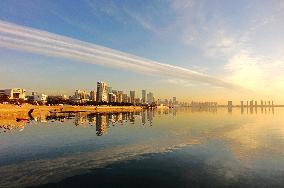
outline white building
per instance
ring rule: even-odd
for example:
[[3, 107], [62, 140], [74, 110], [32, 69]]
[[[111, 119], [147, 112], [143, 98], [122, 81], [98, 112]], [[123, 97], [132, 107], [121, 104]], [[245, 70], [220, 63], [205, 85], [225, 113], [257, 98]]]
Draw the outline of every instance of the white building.
[[46, 103], [47, 101], [47, 99], [48, 95], [43, 94], [39, 94], [35, 92], [32, 93], [33, 97], [33, 101], [36, 102], [41, 102]]
[[10, 89], [6, 89], [0, 90], [0, 95], [6, 95], [10, 98], [8, 99], [24, 99], [25, 101], [26, 97], [26, 90], [22, 88], [14, 88]]
[[121, 102], [120, 103], [123, 101], [123, 96], [122, 98], [123, 94], [123, 91], [117, 91], [117, 102]]
[[97, 102], [107, 102], [108, 97], [107, 92], [107, 86], [105, 82], [97, 82], [97, 96], [96, 98]]

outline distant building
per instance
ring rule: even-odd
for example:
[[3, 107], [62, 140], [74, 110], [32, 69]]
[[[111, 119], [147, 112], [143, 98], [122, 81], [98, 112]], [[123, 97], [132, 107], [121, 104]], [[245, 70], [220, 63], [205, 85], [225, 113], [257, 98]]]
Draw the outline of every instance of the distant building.
[[176, 97], [173, 97], [173, 105], [177, 105], [177, 102]]
[[130, 103], [136, 104], [135, 103], [135, 91], [130, 91]]
[[110, 93], [112, 93], [113, 92], [112, 87], [107, 86], [107, 94]]
[[97, 96], [96, 98], [97, 102], [107, 102], [108, 95], [107, 94], [107, 86], [105, 82], [97, 82]]
[[146, 90], [142, 90], [142, 99], [141, 100], [142, 104], [145, 104], [146, 102]]
[[108, 100], [109, 103], [116, 102], [116, 95], [113, 93], [108, 93], [108, 97], [109, 101]]
[[77, 103], [83, 103], [89, 100], [89, 96], [87, 92], [83, 90], [78, 89], [77, 91], [76, 89], [74, 96], [72, 98], [73, 101]]
[[127, 94], [122, 94], [122, 102], [127, 103], [128, 103], [128, 98]]
[[10, 98], [8, 99], [21, 99], [25, 100], [26, 98], [26, 90], [21, 88], [15, 88], [11, 89], [6, 89], [0, 90], [0, 95], [6, 95]]
[[168, 99], [165, 99], [165, 100], [164, 104], [167, 105], [169, 105], [169, 103]]
[[89, 97], [90, 101], [96, 101], [96, 91], [91, 91], [90, 94], [90, 99]]
[[46, 103], [47, 101], [48, 95], [43, 94], [39, 94], [36, 92], [32, 92], [33, 100], [35, 102], [39, 102]]
[[87, 99], [88, 97], [88, 96], [87, 92], [79, 89], [80, 90], [76, 90], [75, 93], [75, 98], [82, 99]]
[[117, 96], [117, 102], [121, 103], [123, 101], [122, 94], [123, 96], [123, 91], [117, 91], [116, 98]]
[[152, 104], [154, 101], [154, 94], [151, 92], [150, 91], [147, 95], [147, 102], [148, 104]]
[[254, 103], [254, 101], [252, 99], [250, 102], [250, 107], [253, 107]]
[[137, 104], [141, 104], [141, 98], [135, 98], [135, 99], [134, 103]]
[[230, 107], [230, 109], [233, 105], [232, 101], [228, 101], [228, 107]]

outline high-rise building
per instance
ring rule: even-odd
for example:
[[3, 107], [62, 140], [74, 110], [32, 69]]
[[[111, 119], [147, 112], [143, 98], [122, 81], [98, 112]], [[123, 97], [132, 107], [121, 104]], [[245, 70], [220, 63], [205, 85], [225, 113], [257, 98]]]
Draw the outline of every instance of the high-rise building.
[[152, 104], [154, 101], [154, 94], [151, 92], [150, 91], [147, 95], [147, 102], [148, 104]]
[[107, 101], [111, 103], [112, 102], [117, 102], [116, 99], [116, 95], [113, 93], [108, 93], [108, 97], [109, 101]]
[[146, 103], [146, 90], [142, 90], [142, 102], [141, 100], [142, 104], [144, 104]]
[[91, 91], [90, 94], [90, 101], [96, 101], [96, 91]]
[[128, 103], [128, 98], [127, 94], [122, 94], [122, 102], [127, 103]]
[[130, 103], [133, 103], [134, 105], [135, 101], [135, 91], [130, 91]]
[[232, 107], [233, 106], [232, 101], [228, 101], [228, 107]]
[[107, 97], [108, 99], [107, 92], [107, 86], [105, 82], [97, 82], [97, 96], [96, 98], [97, 102], [107, 102]]
[[89, 100], [89, 96], [87, 92], [83, 90], [78, 89], [77, 91], [76, 89], [74, 96], [72, 98], [73, 101], [77, 103], [83, 103]]
[[107, 94], [110, 93], [114, 92], [112, 91], [112, 87], [107, 86]]
[[117, 102], [121, 103], [123, 101], [122, 97], [123, 93], [123, 91], [117, 91], [116, 98], [117, 96]]
[[75, 98], [78, 99], [87, 99], [88, 97], [87, 92], [79, 89], [75, 91]]
[[173, 105], [177, 105], [177, 102], [176, 97], [173, 97]]

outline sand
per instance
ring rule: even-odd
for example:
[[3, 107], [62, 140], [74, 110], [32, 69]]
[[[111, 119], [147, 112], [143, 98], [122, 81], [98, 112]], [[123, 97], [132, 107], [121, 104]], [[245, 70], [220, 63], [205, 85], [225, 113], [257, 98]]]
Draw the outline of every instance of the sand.
[[27, 104], [20, 105], [20, 106], [16, 105], [6, 104], [0, 104], [0, 125], [23, 124], [20, 122], [16, 122], [16, 118], [29, 118], [28, 114], [29, 110], [34, 109], [33, 113], [32, 114], [33, 117], [40, 117], [50, 115], [50, 111], [84, 111], [92, 113], [97, 113], [126, 112], [130, 112], [139, 111], [143, 108], [139, 106], [73, 106], [69, 105], [63, 106], [39, 106]]

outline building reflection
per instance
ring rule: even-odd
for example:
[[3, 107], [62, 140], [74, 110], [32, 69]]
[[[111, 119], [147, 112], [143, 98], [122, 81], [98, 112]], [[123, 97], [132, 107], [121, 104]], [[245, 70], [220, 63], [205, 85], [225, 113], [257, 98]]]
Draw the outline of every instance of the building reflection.
[[[174, 117], [183, 112], [198, 113], [202, 112], [213, 114], [217, 114], [219, 108], [220, 113], [224, 112], [221, 107], [218, 108], [214, 106], [209, 108], [191, 107], [165, 108], [148, 109], [144, 109], [140, 111], [131, 112], [103, 113], [88, 113], [84, 112], [67, 114], [61, 113], [50, 115], [43, 115], [41, 114], [36, 117], [31, 118], [24, 121], [17, 122], [15, 119], [7, 120], [7, 116], [6, 118], [0, 116], [0, 133], [6, 133], [14, 130], [23, 131], [28, 123], [33, 125], [46, 123], [52, 125], [56, 122], [56, 125], [65, 124], [69, 123], [73, 124], [77, 127], [95, 127], [97, 136], [101, 136], [107, 134], [110, 128], [116, 126], [122, 126], [130, 124], [134, 126], [152, 126], [155, 118], [159, 118], [161, 116], [172, 116]], [[265, 101], [259, 104], [258, 107], [256, 103], [243, 103], [239, 106], [241, 110], [238, 113], [250, 115], [255, 114], [261, 114], [265, 115], [274, 114], [274, 108], [272, 105], [268, 106], [265, 106]], [[231, 114], [233, 112], [228, 112]]]

